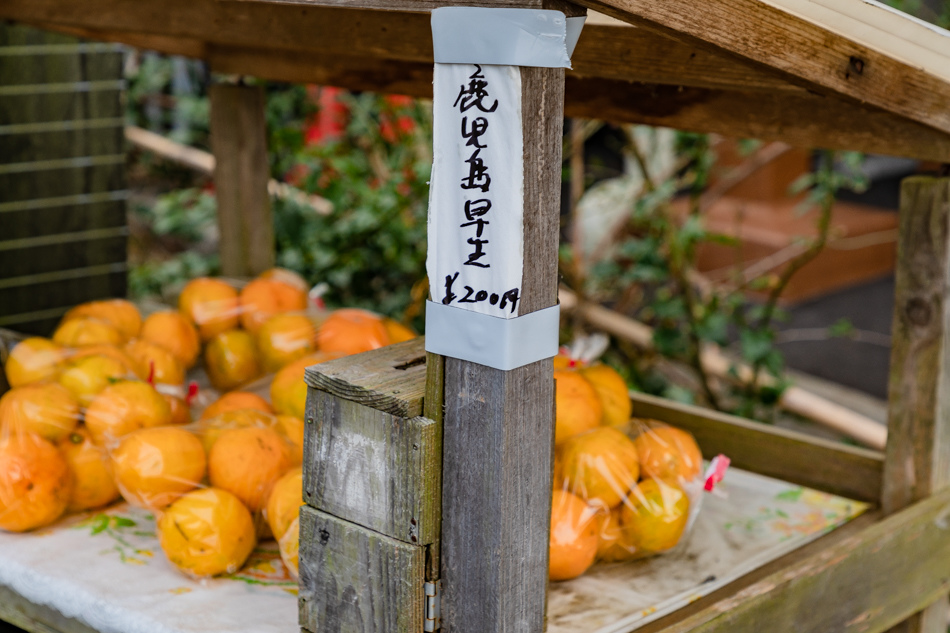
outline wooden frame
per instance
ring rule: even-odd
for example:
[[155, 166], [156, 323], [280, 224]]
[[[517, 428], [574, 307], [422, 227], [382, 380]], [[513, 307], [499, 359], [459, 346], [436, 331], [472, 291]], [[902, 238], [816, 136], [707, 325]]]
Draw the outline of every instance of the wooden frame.
[[[950, 160], [950, 118], [940, 114], [950, 96], [948, 85], [920, 68], [950, 67], [950, 54], [921, 46], [906, 51], [906, 40], [922, 40], [933, 49], [941, 36], [908, 19], [890, 16], [904, 32], [892, 54], [880, 32], [872, 43], [859, 43], [760, 0], [716, 0], [697, 13], [687, 1], [665, 2], [653, 12], [614, 0], [613, 5], [589, 0], [577, 3], [614, 16], [592, 15], [573, 57], [574, 69], [568, 73], [565, 107], [567, 116], [597, 117], [788, 142], [792, 144], [885, 153], [942, 161]], [[427, 10], [444, 3], [409, 0], [270, 2], [266, 0], [173, 0], [139, 3], [122, 0], [92, 0], [80, 6], [60, 0], [7, 0], [0, 8], [0, 17], [103, 40], [118, 41], [144, 48], [208, 59], [213, 70], [280, 80], [318, 83], [362, 90], [378, 90], [431, 97], [432, 52]], [[739, 42], [739, 34], [751, 29], [746, 19], [756, 19], [794, 37], [761, 34], [754, 42]], [[809, 50], [820, 39], [824, 58], [811, 60]], [[846, 0], [851, 12], [864, 2]], [[482, 1], [473, 5], [507, 4]], [[713, 15], [720, 21], [706, 24]]]
[[[518, 517], [515, 508], [551, 476], [542, 459], [519, 471], [508, 430], [532, 443], [531, 458], [543, 457], [549, 431], [550, 362], [498, 374], [457, 361], [428, 356], [416, 344], [327, 364], [307, 373], [311, 388], [307, 430], [309, 509], [302, 512], [302, 622], [312, 630], [416, 631], [434, 627], [433, 598], [442, 579], [445, 629], [455, 632], [537, 630], [544, 607], [541, 546], [546, 542], [542, 501]], [[554, 303], [556, 262], [547, 237], [556, 223], [556, 197], [549, 174], [561, 161], [555, 142], [562, 113], [634, 121], [820, 146], [880, 152], [950, 161], [950, 50], [948, 34], [859, 0], [704, 0], [701, 12], [689, 1], [579, 0], [579, 4], [615, 19], [593, 18], [575, 54], [576, 68], [562, 83], [560, 71], [527, 72], [525, 103], [538, 105], [537, 115], [526, 123], [526, 230], [546, 237], [525, 278], [528, 311]], [[944, 528], [950, 502], [950, 423], [946, 419], [948, 323], [950, 179], [908, 182], [903, 202], [891, 396], [891, 437], [885, 457], [646, 397], [635, 399], [639, 414], [667, 418], [693, 431], [707, 450], [727, 450], [740, 466], [881, 504], [881, 510], [642, 629], [671, 632], [756, 630], [883, 631], [899, 623], [902, 631], [938, 632], [950, 584], [942, 568], [950, 552], [950, 532]], [[430, 90], [432, 54], [426, 13], [434, 7], [462, 3], [445, 0], [87, 0], [4, 0], [0, 17], [91, 37], [209, 59], [214, 70], [427, 96]], [[383, 458], [376, 468], [349, 468], [371, 494], [364, 505], [337, 498], [321, 482], [333, 481], [334, 448], [358, 438], [374, 442]], [[498, 470], [506, 494], [492, 496], [486, 507], [465, 508], [466, 493], [459, 479], [478, 457], [464, 451], [473, 442]], [[559, 0], [477, 0], [479, 6], [557, 8], [576, 15], [584, 10]], [[518, 555], [504, 561], [485, 553], [522, 529]], [[466, 417], [477, 411], [491, 415], [488, 434], [473, 433]], [[235, 169], [259, 177], [260, 162], [247, 154]], [[362, 596], [370, 616], [353, 620], [353, 595]], [[462, 534], [468, 523], [477, 527], [476, 548]], [[34, 631], [56, 630], [56, 625], [27, 622]], [[497, 528], [476, 513], [497, 513]], [[525, 433], [533, 424], [541, 432], [536, 443]], [[532, 407], [518, 406], [523, 393]]]

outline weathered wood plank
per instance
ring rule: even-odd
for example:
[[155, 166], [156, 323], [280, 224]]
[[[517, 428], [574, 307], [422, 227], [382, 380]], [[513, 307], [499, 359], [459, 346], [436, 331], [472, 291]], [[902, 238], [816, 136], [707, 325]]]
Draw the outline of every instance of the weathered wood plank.
[[[866, 105], [857, 105], [800, 90], [776, 89], [765, 90], [751, 85], [747, 90], [692, 86], [703, 83], [698, 78], [677, 82], [673, 74], [664, 79], [642, 70], [655, 67], [653, 57], [646, 57], [643, 62], [608, 71], [614, 80], [583, 75], [579, 62], [566, 76], [565, 112], [567, 116], [662, 126], [686, 130], [786, 142], [794, 146], [863, 151], [943, 161], [950, 160], [950, 135]], [[432, 97], [431, 63], [408, 61], [396, 65], [380, 59], [350, 55], [302, 54], [293, 51], [211, 47], [208, 54], [213, 68], [222, 73], [246, 73], [282, 81], [311, 82], [354, 89], [380, 91], [426, 98]]]
[[807, 557], [789, 565], [734, 594], [723, 598], [690, 617], [664, 628], [663, 633], [734, 633], [738, 631], [794, 631], [850, 633], [878, 633], [903, 620], [950, 590], [950, 577], [946, 572], [946, 561], [950, 555], [950, 534], [946, 521], [950, 513], [950, 492], [945, 491], [920, 502]]
[[368, 407], [403, 417], [414, 417], [423, 415], [423, 397], [425, 393], [426, 357], [423, 338], [418, 338], [356, 355], [322, 363], [306, 370], [305, 379], [310, 387]]
[[[566, 113], [570, 116], [645, 123], [736, 136], [781, 140], [797, 146], [849, 149], [946, 161], [950, 156], [950, 135], [868, 104], [809, 92], [788, 80], [788, 76], [694, 41], [684, 43], [651, 31], [602, 21], [587, 25], [573, 57], [575, 68], [568, 76]], [[247, 74], [268, 78], [423, 96], [431, 96], [431, 45], [427, 15], [406, 12], [360, 11], [300, 4], [287, 6], [243, 1], [236, 11], [233, 3], [173, 0], [161, 7], [116, 5], [112, 0], [91, 0], [89, 7], [59, 6], [60, 0], [9, 0], [0, 7], [0, 14], [68, 29], [84, 35], [177, 54], [204, 57], [220, 72]], [[401, 29], [389, 28], [397, 18]]]
[[[442, 560], [443, 599], [442, 603], [443, 625], [447, 631], [481, 633], [543, 630], [546, 596], [554, 410], [553, 364], [550, 358], [507, 372], [448, 357], [444, 361]], [[557, 256], [563, 104], [563, 69], [522, 68], [522, 103], [524, 143], [524, 266], [519, 314], [526, 314], [557, 303]]]
[[313, 507], [402, 541], [419, 545], [434, 543], [439, 536], [441, 505], [441, 425], [423, 417], [403, 418], [310, 388], [308, 395], [304, 455], [304, 500]]
[[214, 178], [217, 202], [217, 214], [220, 233], [220, 246], [221, 269], [224, 275], [240, 277], [256, 275], [274, 266], [274, 226], [268, 190], [269, 170], [264, 112], [264, 96], [262, 88], [237, 85], [216, 84], [210, 90], [211, 112], [211, 146], [216, 159]]
[[[803, 15], [811, 2], [744, 0], [715, 0], [704, 3], [700, 12], [690, 0], [645, 3], [634, 0], [580, 0], [580, 4], [629, 23], [647, 27], [686, 43], [740, 58], [783, 75], [790, 82], [826, 95], [836, 95], [854, 103], [868, 103], [945, 132], [950, 132], [950, 111], [946, 107], [950, 94], [950, 83], [947, 79], [948, 52], [944, 40], [942, 51], [924, 55], [904, 45], [906, 40], [932, 40], [934, 35], [927, 26], [899, 13], [894, 14], [891, 24], [904, 30], [901, 37], [881, 29], [873, 36], [874, 42], [863, 43], [862, 31], [871, 30], [860, 16], [876, 9], [859, 0], [847, 3], [855, 15], [839, 21], [831, 28]], [[939, 62], [931, 61], [932, 54], [940, 55]]]
[[[356, 2], [348, 0], [262, 0], [266, 2], [310, 6], [323, 6], [382, 11], [390, 12], [397, 11], [428, 12], [439, 7], [457, 5], [457, 3], [447, 0], [360, 0]], [[564, 0], [486, 0], [472, 0], [464, 6], [496, 8], [522, 8], [555, 9], [562, 10], [568, 15], [583, 15], [583, 9]], [[227, 2], [245, 2], [261, 0], [223, 0]]]
[[[889, 415], [882, 506], [885, 512], [894, 512], [947, 487], [950, 483], [950, 390], [950, 306], [947, 299], [950, 286], [950, 178], [940, 179], [919, 177], [906, 179], [902, 184], [897, 267], [895, 273], [895, 301], [889, 383]], [[942, 633], [946, 632], [947, 598], [944, 594], [940, 600], [894, 629], [895, 633]]]
[[695, 437], [705, 457], [710, 458], [719, 453], [727, 455], [736, 467], [857, 500], [874, 503], [880, 500], [884, 462], [883, 453], [845, 445], [701, 408], [682, 404], [645, 394], [632, 394], [633, 416], [663, 421], [691, 432]]
[[299, 605], [301, 626], [307, 630], [322, 633], [418, 633], [423, 630], [424, 608], [423, 590], [425, 563], [424, 548], [392, 539], [303, 505], [300, 516], [300, 576]]
[[568, 77], [565, 113], [576, 117], [640, 123], [700, 132], [713, 132], [730, 136], [780, 141], [796, 146], [862, 151], [946, 161], [950, 158], [950, 136], [924, 125], [864, 104], [854, 104], [827, 96], [809, 93], [732, 91]]
[[[9, 0], [0, 13], [26, 21], [39, 21], [54, 26], [92, 29], [77, 32], [85, 36], [117, 41], [178, 54], [206, 56], [206, 47], [228, 47], [248, 55], [258, 48], [320, 56], [344, 55], [430, 64], [433, 56], [428, 14], [402, 12], [359, 11], [299, 4], [291, 6], [246, 2], [239, 5], [201, 0], [191, 3], [180, 0], [168, 0], [166, 23], [156, 25], [152, 8], [146, 5], [136, 10], [104, 0], [91, 0], [90, 11], [98, 11], [94, 17], [67, 7], [57, 10], [56, 0], [39, 0], [35, 3], [20, 5], [18, 0]], [[780, 77], [727, 56], [723, 56], [600, 16], [592, 16], [571, 60], [578, 75], [714, 88], [803, 91]], [[216, 28], [212, 31], [195, 19], [214, 21]], [[388, 28], [396, 20], [401, 25], [399, 30]]]
[[[820, 93], [845, 95], [853, 104], [867, 102], [938, 129], [950, 132], [950, 115], [944, 112], [950, 89], [946, 81], [924, 71], [924, 63], [905, 62], [903, 54], [881, 52], [885, 45], [867, 46], [779, 8], [756, 0], [717, 0], [704, 6], [704, 12], [693, 11], [686, 1], [638, 4], [628, 0], [587, 0], [584, 4], [628, 22], [637, 22], [685, 43], [757, 68], [763, 73]], [[261, 30], [274, 23], [275, 6], [264, 2], [220, 3], [219, 9], [202, 2], [182, 10], [167, 3], [126, 8], [109, 2], [100, 9], [89, 5], [86, 14], [60, 0], [7, 0], [0, 9], [0, 15], [30, 22], [149, 33], [226, 44], [208, 33], [209, 24], [220, 32], [235, 24], [246, 34], [253, 26]], [[341, 21], [327, 20], [319, 32], [304, 26], [306, 15], [331, 9], [358, 15], [368, 27], [372, 13], [382, 14], [381, 21], [391, 21], [388, 11], [362, 11], [319, 7], [317, 2], [284, 6], [299, 17], [297, 25], [283, 24], [289, 30], [268, 36], [262, 32], [256, 45], [263, 41], [302, 41], [325, 42], [329, 51], [333, 41], [345, 43], [336, 50], [352, 53], [362, 50], [360, 41], [373, 43], [400, 38], [404, 31], [382, 28], [383, 34], [363, 41], [363, 34], [340, 27]], [[902, 21], [901, 27], [931, 36], [927, 27]], [[407, 38], [428, 47], [427, 37]], [[914, 39], [905, 33], [903, 38], [891, 37], [894, 41]], [[326, 38], [321, 31], [337, 30]], [[304, 35], [297, 37], [297, 29], [303, 29]], [[133, 8], [139, 17], [130, 16]], [[370, 36], [372, 28], [363, 31]]]
[[895, 304], [889, 390], [889, 427], [882, 506], [887, 513], [898, 510], [947, 486], [950, 482], [950, 373], [947, 366], [950, 357], [949, 306], [947, 295], [950, 265], [950, 179], [906, 178], [902, 186], [898, 260], [895, 276]]
[[[445, 360], [442, 356], [426, 352], [426, 373], [424, 378], [425, 394], [423, 404], [423, 412], [425, 416], [439, 425], [441, 438], [441, 431], [444, 421], [444, 412]], [[440, 579], [441, 551], [441, 540], [437, 539], [428, 549], [426, 574], [427, 580]], [[441, 485], [442, 459], [442, 451], [439, 450], [437, 465], [440, 475], [440, 487]], [[442, 517], [440, 499], [437, 515], [440, 538]]]

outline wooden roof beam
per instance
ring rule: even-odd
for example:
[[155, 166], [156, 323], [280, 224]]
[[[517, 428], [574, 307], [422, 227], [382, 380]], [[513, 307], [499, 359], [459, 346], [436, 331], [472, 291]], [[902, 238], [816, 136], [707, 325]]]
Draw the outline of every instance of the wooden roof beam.
[[884, 16], [872, 0], [704, 0], [699, 5], [693, 0], [577, 0], [582, 5], [628, 23], [648, 28], [688, 44], [744, 60], [783, 77], [789, 82], [829, 96], [839, 96], [853, 104], [868, 104], [950, 133], [950, 34], [894, 10]]
[[[224, 2], [217, 0], [164, 0], [160, 3], [107, 0], [87, 0], [80, 6], [61, 0], [4, 0], [0, 5], [0, 16], [48, 28], [73, 29], [90, 37], [127, 42], [152, 42], [157, 50], [181, 49], [173, 40], [180, 40], [190, 55], [203, 57], [202, 43], [231, 47], [268, 48], [300, 51], [309, 54], [341, 54], [390, 60], [432, 63], [433, 57], [429, 14], [406, 12], [359, 11], [300, 4], [278, 4], [260, 1]], [[802, 91], [775, 74], [727, 56], [718, 55], [595, 13], [590, 17], [573, 56], [574, 71], [582, 76], [632, 80], [697, 87], [754, 90]]]
[[[688, 44], [593, 13], [574, 54], [574, 70], [568, 74], [566, 111], [570, 115], [668, 126], [691, 130], [786, 141], [797, 146], [843, 148], [944, 161], [949, 161], [948, 135], [883, 109], [810, 92], [788, 82], [772, 72], [729, 55], [711, 52], [709, 46]], [[259, 2], [222, 2], [215, 0], [163, 0], [162, 4], [88, 0], [80, 6], [60, 0], [6, 0], [0, 4], [0, 15], [96, 39], [118, 41], [144, 48], [208, 59], [216, 71], [249, 74], [271, 79], [318, 83], [428, 97], [431, 93], [432, 48], [428, 14], [364, 11]]]
[[[950, 162], [950, 135], [872, 107], [855, 107], [838, 100], [802, 91], [793, 93], [695, 88], [585, 77], [569, 72], [566, 78], [565, 112], [567, 116], [654, 125], [701, 132], [714, 132], [729, 136], [779, 140], [800, 147], [854, 150]], [[393, 64], [380, 60], [338, 56], [300, 58], [297, 54], [278, 51], [256, 51], [212, 47], [209, 53], [210, 62], [215, 71], [229, 73], [254, 68], [276, 80], [317, 83], [359, 90], [375, 90], [426, 98], [432, 97], [432, 65], [419, 63]]]

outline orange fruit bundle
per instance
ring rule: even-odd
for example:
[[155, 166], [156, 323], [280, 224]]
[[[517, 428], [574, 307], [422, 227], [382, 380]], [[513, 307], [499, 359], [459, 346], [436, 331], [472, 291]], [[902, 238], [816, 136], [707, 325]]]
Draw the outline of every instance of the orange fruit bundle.
[[[681, 541], [689, 519], [692, 500], [686, 489], [695, 490], [702, 471], [702, 455], [693, 437], [685, 431], [654, 421], [637, 421], [639, 433], [633, 440], [615, 427], [601, 426], [569, 437], [556, 448], [554, 494], [569, 494], [583, 502], [596, 517], [596, 559], [608, 562], [631, 560], [668, 551]], [[587, 570], [575, 554], [572, 574], [552, 567], [550, 574], [552, 580], [573, 578]], [[580, 547], [581, 532], [576, 530], [574, 547]], [[554, 523], [552, 522], [552, 558], [555, 546]], [[559, 537], [563, 543], [569, 533], [563, 530]]]

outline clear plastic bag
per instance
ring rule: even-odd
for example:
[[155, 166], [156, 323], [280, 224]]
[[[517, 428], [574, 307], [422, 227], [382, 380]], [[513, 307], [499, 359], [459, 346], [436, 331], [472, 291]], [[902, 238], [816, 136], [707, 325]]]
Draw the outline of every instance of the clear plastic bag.
[[[237, 571], [243, 565], [258, 539], [270, 538], [271, 532], [265, 508], [273, 507], [276, 516], [288, 503], [273, 499], [272, 491], [294, 468], [298, 474], [293, 496], [301, 500], [299, 451], [278, 417], [252, 408], [227, 410], [188, 426], [163, 426], [140, 429], [120, 437], [108, 447], [117, 487], [124, 499], [131, 504], [155, 512], [160, 543], [170, 562], [187, 576], [201, 578]], [[283, 537], [288, 522], [286, 518], [280, 524]], [[284, 483], [280, 499], [286, 497], [288, 484]]]
[[[572, 576], [552, 567], [551, 580], [563, 580], [582, 574], [596, 559], [605, 562], [629, 561], [670, 551], [682, 541], [700, 508], [703, 490], [702, 457], [694, 439], [685, 431], [654, 421], [633, 420], [627, 433], [613, 427], [602, 426], [570, 437], [557, 448], [555, 494], [570, 495], [570, 505], [563, 502], [562, 517], [552, 510], [552, 558], [557, 547], [562, 548], [561, 556], [572, 560]], [[556, 543], [554, 529], [558, 521], [573, 521], [576, 552], [572, 553]], [[578, 499], [588, 509], [585, 513], [578, 510]], [[593, 540], [584, 537], [591, 529], [597, 537]]]
[[[240, 288], [222, 279], [200, 278], [188, 282], [180, 292], [178, 300], [179, 313], [193, 326], [204, 346], [204, 364], [213, 387], [222, 392], [238, 389], [267, 374], [280, 372], [283, 368], [303, 358], [319, 354], [327, 358], [362, 352], [413, 338], [416, 334], [396, 321], [365, 310], [347, 308], [331, 311], [324, 309], [318, 288], [308, 291], [306, 282], [293, 272], [282, 269], [271, 269]], [[185, 358], [193, 353], [194, 345], [187, 333], [179, 333], [168, 349]], [[154, 332], [159, 328], [150, 323], [154, 316], [146, 320], [141, 337], [161, 345], [161, 335]], [[171, 316], [164, 316], [168, 328], [177, 331], [182, 326], [171, 323]]]
[[581, 575], [596, 562], [623, 562], [668, 552], [682, 542], [700, 509], [704, 487], [703, 458], [695, 439], [687, 432], [655, 420], [630, 419], [631, 405], [625, 382], [616, 371], [591, 359], [601, 353], [606, 340], [593, 339], [582, 340], [571, 349], [565, 349], [555, 360], [556, 398], [557, 402], [550, 554], [550, 579], [565, 580]]
[[[177, 309], [155, 312], [143, 320], [135, 306], [122, 300], [79, 305], [61, 322], [56, 341], [35, 337], [21, 342], [11, 350], [5, 367], [12, 389], [0, 401], [0, 529], [25, 531], [51, 524], [66, 513], [92, 510], [120, 500], [155, 512], [159, 539], [169, 561], [189, 577], [201, 578], [239, 570], [259, 539], [276, 537], [285, 566], [296, 576], [302, 477], [306, 367], [343, 355], [345, 351], [320, 351], [320, 330], [329, 321], [323, 340], [355, 352], [405, 340], [416, 334], [389, 319], [361, 310], [328, 311], [309, 302], [306, 284], [295, 274], [275, 268], [242, 288], [220, 279], [198, 279], [184, 286]], [[214, 388], [197, 392], [195, 382], [185, 387], [186, 371], [201, 359]], [[264, 397], [269, 386], [272, 403]]]

